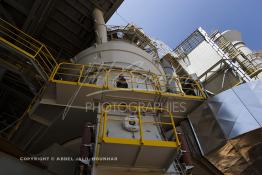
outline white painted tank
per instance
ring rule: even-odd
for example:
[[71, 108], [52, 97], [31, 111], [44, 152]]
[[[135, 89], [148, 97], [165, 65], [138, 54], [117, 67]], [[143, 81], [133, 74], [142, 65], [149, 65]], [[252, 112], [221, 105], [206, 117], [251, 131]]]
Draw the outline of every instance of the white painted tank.
[[236, 48], [237, 49], [241, 51], [246, 55], [252, 54], [252, 50], [248, 48], [245, 44], [242, 39], [241, 33], [239, 31], [233, 30], [227, 30], [228, 31], [224, 31], [222, 34], [225, 38], [231, 42]]
[[97, 45], [96, 45], [85, 50], [81, 52], [74, 57], [75, 62], [81, 64], [103, 64], [112, 65], [125, 68], [139, 69], [142, 70], [149, 71], [158, 75], [164, 75], [164, 71], [158, 60], [156, 60], [150, 55], [136, 46], [128, 42], [119, 40], [120, 41], [111, 41]]
[[[84, 64], [100, 64], [107, 65], [111, 67], [119, 67], [124, 69], [135, 70], [136, 72], [132, 74], [127, 71], [116, 70], [110, 71], [108, 76], [109, 86], [120, 87], [119, 81], [122, 77], [123, 86], [122, 88], [133, 87], [131, 88], [142, 90], [156, 90], [157, 88], [154, 77], [150, 74], [144, 75], [138, 71], [142, 70], [159, 75], [166, 75], [160, 63], [160, 60], [157, 60], [145, 51], [141, 49], [135, 45], [125, 40], [121, 40], [107, 41], [107, 36], [106, 27], [103, 16], [103, 12], [99, 9], [95, 9], [93, 13], [94, 20], [95, 26], [96, 40], [96, 44], [93, 46], [84, 50], [78, 54], [72, 59], [75, 63]], [[92, 74], [96, 74], [100, 77], [105, 77], [105, 72], [99, 72], [98, 74], [93, 72]], [[160, 83], [162, 88], [165, 84], [166, 80], [163, 78]], [[165, 90], [165, 87], [162, 89]]]

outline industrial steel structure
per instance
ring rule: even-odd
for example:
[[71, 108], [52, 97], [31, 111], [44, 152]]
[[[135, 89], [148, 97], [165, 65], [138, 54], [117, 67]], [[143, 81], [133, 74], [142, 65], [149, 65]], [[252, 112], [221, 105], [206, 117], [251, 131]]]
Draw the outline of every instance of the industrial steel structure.
[[132, 174], [143, 175], [184, 175], [188, 174], [205, 175], [221, 174], [232, 175], [258, 175], [262, 173], [260, 165], [262, 161], [262, 80], [262, 54], [250, 50], [242, 40], [240, 32], [232, 30], [223, 32], [216, 31], [209, 35], [200, 27], [174, 49], [170, 49], [167, 45], [146, 35], [143, 30], [132, 24], [125, 26], [107, 26], [106, 22], [122, 2], [121, 0], [53, 1], [42, 2], [38, 1], [23, 3], [19, 1], [2, 1], [0, 3], [0, 63], [1, 96], [0, 127], [1, 138], [0, 143], [0, 173], [7, 174], [83, 175], [128, 175]]

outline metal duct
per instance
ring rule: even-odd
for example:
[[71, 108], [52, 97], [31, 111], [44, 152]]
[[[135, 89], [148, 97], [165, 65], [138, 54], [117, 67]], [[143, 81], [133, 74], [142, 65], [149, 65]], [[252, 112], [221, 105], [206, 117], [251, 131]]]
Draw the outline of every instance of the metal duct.
[[261, 159], [252, 158], [252, 153], [254, 149], [258, 152], [262, 150], [262, 92], [262, 80], [255, 81], [238, 86], [223, 92], [209, 99], [189, 115], [189, 119], [191, 122], [202, 152], [203, 156], [207, 158], [212, 164], [225, 174], [230, 175], [234, 175], [238, 174], [245, 175], [250, 174], [250, 169], [252, 169], [252, 174], [257, 175], [262, 174], [262, 170], [257, 166], [261, 160]]

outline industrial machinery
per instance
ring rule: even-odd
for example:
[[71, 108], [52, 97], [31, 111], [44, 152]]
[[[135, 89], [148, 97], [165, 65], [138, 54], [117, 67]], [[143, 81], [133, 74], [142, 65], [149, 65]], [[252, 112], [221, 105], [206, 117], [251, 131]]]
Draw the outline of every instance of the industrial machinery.
[[[14, 22], [5, 12], [4, 19], [0, 19], [1, 68], [0, 76], [3, 86], [8, 86], [17, 94], [23, 94], [17, 99], [17, 104], [1, 111], [0, 171], [6, 174], [85, 175], [147, 175], [180, 175], [193, 174], [206, 175], [221, 174], [234, 175], [261, 174], [260, 164], [262, 160], [261, 155], [262, 144], [261, 125], [262, 100], [261, 86], [262, 58], [259, 52], [253, 52], [245, 45], [238, 31], [215, 32], [209, 35], [201, 28], [193, 32], [189, 37], [173, 50], [163, 43], [148, 36], [143, 30], [132, 24], [125, 26], [107, 26], [105, 22], [123, 1], [64, 1], [49, 4], [52, 17], [45, 19], [46, 24], [42, 23], [41, 27], [36, 27], [34, 19], [28, 17], [23, 28], [16, 27]], [[32, 7], [31, 13], [47, 14], [48, 10], [39, 12], [33, 8], [45, 9], [43, 4], [39, 2]], [[16, 7], [13, 3], [4, 1], [3, 6], [11, 9]], [[1, 98], [6, 96], [2, 87]], [[65, 14], [64, 9], [72, 12]], [[64, 37], [58, 37], [61, 31]], [[30, 28], [29, 21], [34, 27]], [[88, 13], [83, 12], [86, 7]]]

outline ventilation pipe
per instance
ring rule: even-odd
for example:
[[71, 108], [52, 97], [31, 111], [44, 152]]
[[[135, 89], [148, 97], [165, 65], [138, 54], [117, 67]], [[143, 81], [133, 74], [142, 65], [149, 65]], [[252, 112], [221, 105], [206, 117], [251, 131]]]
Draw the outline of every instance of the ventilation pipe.
[[85, 172], [90, 172], [91, 164], [90, 160], [89, 160], [92, 156], [92, 135], [93, 133], [91, 128], [92, 128], [91, 124], [90, 123], [86, 123], [84, 129], [82, 139], [80, 150], [80, 157], [84, 160], [81, 160], [80, 167], [80, 175], [83, 175], [87, 173]]
[[182, 159], [183, 163], [185, 163], [187, 172], [191, 172], [193, 168], [194, 168], [193, 163], [191, 156], [190, 150], [188, 144], [184, 135], [184, 133], [181, 127], [176, 127], [178, 133], [179, 131], [178, 137], [181, 143], [181, 149], [183, 150], [183, 154]]
[[106, 43], [107, 41], [107, 31], [104, 19], [103, 13], [100, 9], [96, 8], [95, 8], [93, 12], [93, 16], [95, 25], [94, 24], [95, 28], [96, 38], [96, 43], [99, 44]]

